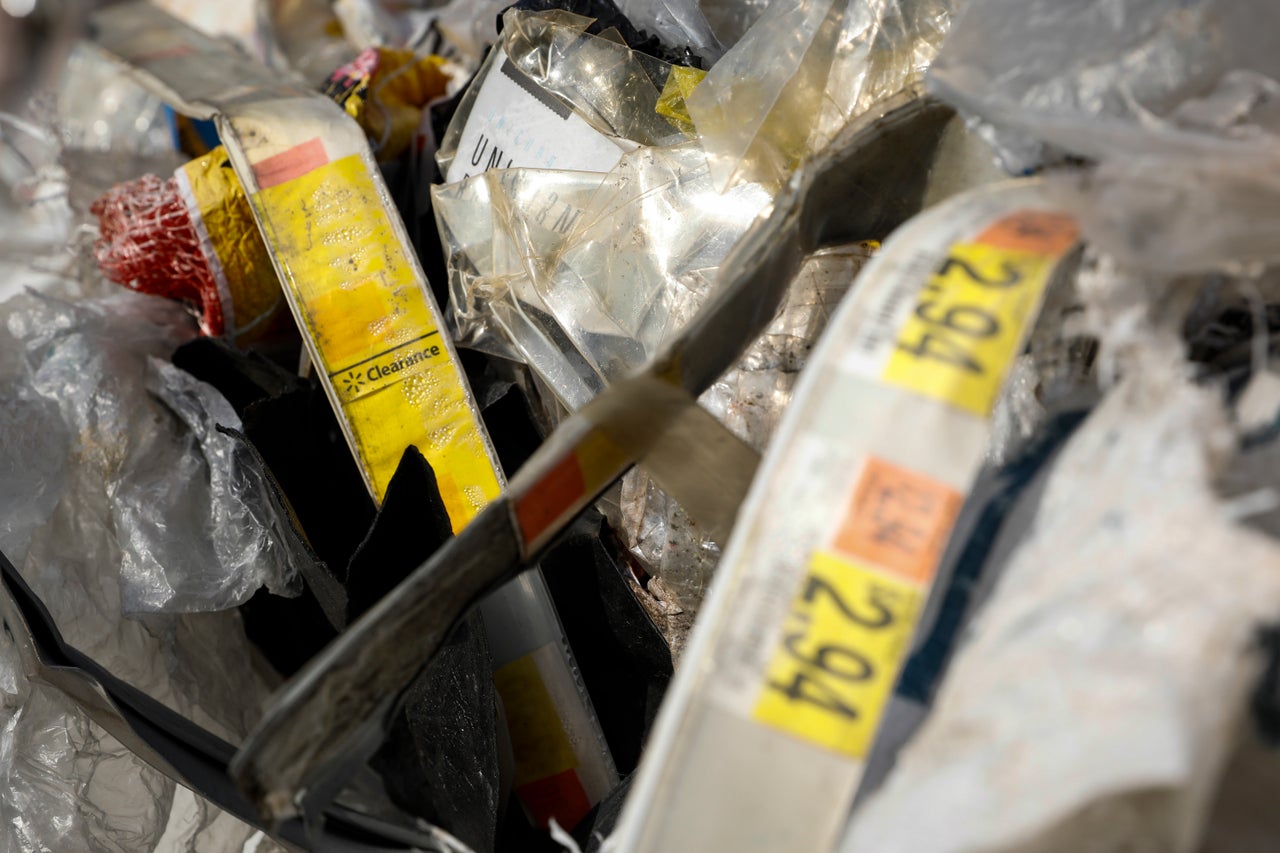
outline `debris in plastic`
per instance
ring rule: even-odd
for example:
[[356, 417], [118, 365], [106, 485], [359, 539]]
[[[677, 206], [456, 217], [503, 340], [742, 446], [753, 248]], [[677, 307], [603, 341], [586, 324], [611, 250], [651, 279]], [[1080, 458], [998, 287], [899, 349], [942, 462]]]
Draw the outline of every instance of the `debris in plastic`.
[[885, 850], [1266, 849], [1278, 831], [1264, 792], [1280, 775], [1280, 581], [1272, 577], [1280, 528], [1280, 260], [1274, 12], [1239, 0], [1093, 0], [1077, 10], [1042, 0], [482, 0], [303, 0], [94, 4], [93, 12], [19, 1], [0, 8], [0, 80], [35, 53], [12, 36], [49, 32], [57, 90], [0, 123], [0, 392], [7, 438], [0, 448], [0, 847], [7, 849], [362, 849]]
[[[1252, 644], [1257, 625], [1275, 617], [1280, 591], [1274, 571], [1276, 543], [1238, 525], [1213, 486], [1235, 452], [1236, 437], [1219, 393], [1189, 381], [1176, 334], [1154, 316], [1123, 311], [1100, 330], [1101, 345], [1124, 363], [1124, 375], [1074, 435], [1051, 472], [1033, 520], [948, 673], [928, 719], [901, 754], [884, 787], [857, 812], [843, 849], [962, 850], [1064, 849], [1086, 843], [1108, 850], [1136, 846], [1173, 850], [1197, 849], [1216, 784], [1236, 741], [1238, 716], [1255, 684], [1261, 661]], [[1104, 266], [1082, 289], [1084, 298], [1134, 289], [1134, 280]], [[925, 809], [953, 830], [924, 840], [917, 821], [902, 818]], [[1212, 580], [1205, 583], [1205, 565], [1214, 565]]]

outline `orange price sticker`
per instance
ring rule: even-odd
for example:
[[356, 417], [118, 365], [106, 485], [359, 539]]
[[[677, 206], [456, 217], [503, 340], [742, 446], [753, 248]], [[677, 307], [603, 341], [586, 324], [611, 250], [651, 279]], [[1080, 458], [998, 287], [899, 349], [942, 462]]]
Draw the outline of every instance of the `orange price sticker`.
[[1009, 250], [1057, 256], [1063, 254], [1074, 245], [1078, 238], [1078, 225], [1070, 215], [1054, 212], [1028, 209], [1015, 212], [1001, 219], [983, 231], [974, 242]]
[[912, 583], [925, 584], [930, 581], [962, 502], [960, 494], [940, 481], [869, 456], [854, 488], [845, 517], [834, 538], [834, 548], [843, 554], [877, 565]]

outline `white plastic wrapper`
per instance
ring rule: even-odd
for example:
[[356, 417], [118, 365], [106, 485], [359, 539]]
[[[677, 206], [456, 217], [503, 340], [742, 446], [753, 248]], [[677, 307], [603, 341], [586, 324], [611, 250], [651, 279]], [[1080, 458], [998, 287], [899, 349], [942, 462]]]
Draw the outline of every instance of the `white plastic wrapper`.
[[901, 755], [885, 787], [859, 811], [844, 849], [885, 851], [1072, 850], [1081, 849], [1192, 850], [1260, 661], [1249, 651], [1257, 622], [1274, 618], [1280, 604], [1279, 550], [1274, 543], [1228, 522], [1209, 485], [1232, 435], [1216, 393], [1189, 386], [1172, 364], [1164, 377], [1136, 377], [1118, 386], [1069, 445], [1051, 479], [1031, 537], [1019, 551], [948, 675], [929, 719]]
[[773, 2], [714, 67], [686, 102], [706, 151], [715, 187], [723, 188], [744, 180], [779, 186], [802, 159], [826, 146], [847, 123], [877, 101], [903, 90], [922, 77], [948, 30], [954, 0], [801, 0], [795, 3]]

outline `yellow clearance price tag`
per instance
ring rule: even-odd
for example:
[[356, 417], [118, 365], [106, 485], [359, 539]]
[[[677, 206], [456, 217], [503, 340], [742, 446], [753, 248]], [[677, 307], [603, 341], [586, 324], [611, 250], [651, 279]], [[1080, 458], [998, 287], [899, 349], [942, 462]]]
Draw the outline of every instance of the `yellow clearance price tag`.
[[856, 760], [866, 757], [907, 652], [923, 601], [931, 586], [936, 567], [962, 502], [960, 495], [944, 483], [870, 455], [863, 464], [828, 549], [815, 552], [790, 608], [782, 639], [767, 668], [764, 687], [752, 713], [756, 720]]
[[297, 311], [348, 426], [375, 498], [380, 501], [407, 445], [416, 445], [433, 466], [455, 533], [501, 492], [477, 419], [467, 401], [460, 376], [435, 323], [426, 294], [379, 199], [377, 189], [359, 155], [317, 165], [307, 162], [308, 171], [262, 188], [253, 199], [282, 268]]
[[753, 710], [755, 719], [826, 748], [861, 760], [869, 751], [915, 624], [921, 597], [919, 589], [828, 552], [816, 552], [789, 613], [782, 641], [767, 670], [765, 686]]
[[1075, 243], [1076, 227], [1070, 218], [1034, 211], [1021, 211], [995, 224], [971, 243], [953, 245], [945, 261], [918, 295], [913, 311], [900, 330], [882, 380], [985, 417], [990, 414], [1011, 362], [1023, 340], [1029, 318], [1035, 314], [1060, 257]]

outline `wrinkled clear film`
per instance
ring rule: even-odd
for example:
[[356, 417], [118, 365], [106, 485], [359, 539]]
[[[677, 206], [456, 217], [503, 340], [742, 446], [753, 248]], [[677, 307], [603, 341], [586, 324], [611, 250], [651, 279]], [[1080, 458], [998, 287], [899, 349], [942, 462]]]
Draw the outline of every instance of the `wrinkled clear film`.
[[662, 145], [679, 139], [676, 129], [656, 112], [656, 106], [672, 66], [611, 40], [584, 33], [592, 20], [566, 13], [536, 15], [510, 10], [504, 17], [504, 43], [513, 62], [539, 85], [567, 101], [589, 123], [601, 131], [643, 145]]
[[463, 344], [513, 354], [530, 365], [570, 409], [579, 408], [607, 383], [641, 366], [691, 317], [709, 294], [721, 261], [770, 199], [762, 188], [748, 184], [721, 195], [713, 189], [702, 153], [694, 144], [666, 148], [643, 148], [624, 156], [617, 169], [607, 174], [516, 169], [490, 172], [432, 190], [437, 218], [445, 245], [450, 278], [452, 317]]
[[723, 188], [744, 179], [779, 187], [801, 160], [825, 147], [848, 122], [878, 101], [902, 90], [921, 79], [949, 28], [954, 0], [802, 0], [796, 4], [772, 3], [708, 74], [686, 104], [707, 153], [715, 185]]
[[1269, 37], [1280, 22], [1280, 8], [1234, 0], [1098, 0], [1069, 6], [1041, 0], [976, 0], [969, 5], [929, 74], [930, 87], [966, 114], [994, 144], [1009, 169], [1024, 170], [1059, 161], [1064, 153], [1101, 161], [1095, 170], [1066, 170], [1052, 177], [1061, 204], [1079, 217], [1088, 240], [1129, 265], [1172, 273], [1232, 269], [1280, 260], [1274, 235], [1280, 203], [1278, 139], [1280, 135], [1280, 62]]
[[443, 173], [448, 174], [486, 76], [502, 72], [494, 64], [507, 60], [548, 93], [569, 105], [590, 127], [628, 147], [679, 143], [686, 136], [656, 110], [672, 66], [614, 41], [585, 33], [593, 20], [563, 11], [532, 13], [510, 8], [503, 16], [504, 28], [496, 50], [492, 50], [478, 71], [475, 83], [465, 92], [440, 144], [436, 159]]
[[[698, 398], [701, 405], [757, 451], [763, 451], [791, 399], [795, 385], [811, 351], [842, 298], [872, 251], [871, 245], [862, 243], [820, 251], [810, 258], [793, 281], [776, 318], [731, 369]], [[685, 610], [697, 610], [720, 559], [720, 546], [641, 468], [634, 468], [623, 478], [621, 495], [622, 527], [627, 546], [662, 583], [662, 590]]]
[[[38, 297], [8, 316], [8, 330], [27, 351], [27, 370], [7, 391], [21, 400], [15, 408], [27, 428], [46, 438], [61, 435], [88, 442], [80, 452], [102, 472], [113, 525], [121, 541], [121, 605], [127, 613], [213, 611], [240, 605], [264, 584], [281, 595], [299, 592], [298, 561], [306, 555], [268, 497], [265, 474], [240, 441], [216, 429], [219, 424], [238, 429], [240, 419], [216, 390], [155, 357], [166, 353], [163, 327], [147, 330], [144, 319], [127, 313], [144, 304], [121, 297], [81, 306]], [[177, 338], [182, 322], [147, 303], [154, 316], [165, 316]], [[12, 482], [22, 482], [28, 460], [14, 459]], [[10, 492], [9, 497], [21, 504], [26, 496]], [[33, 420], [39, 413], [50, 419], [43, 424]]]
[[974, 0], [963, 13], [929, 77], [931, 88], [964, 111], [1000, 126], [994, 136], [1008, 154], [1025, 153], [1027, 143], [1047, 142], [1072, 153], [1101, 158], [1118, 154], [1255, 153], [1271, 146], [1280, 124], [1280, 113], [1275, 104], [1280, 63], [1269, 36], [1280, 21], [1280, 9], [1239, 0], [1099, 0], [1069, 6], [1044, 0]]

